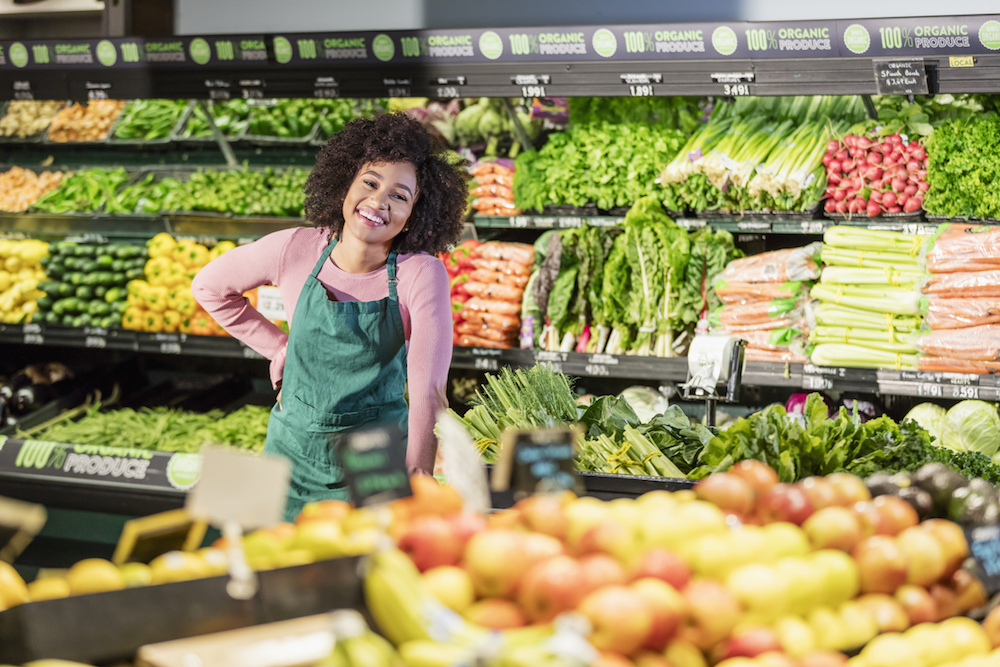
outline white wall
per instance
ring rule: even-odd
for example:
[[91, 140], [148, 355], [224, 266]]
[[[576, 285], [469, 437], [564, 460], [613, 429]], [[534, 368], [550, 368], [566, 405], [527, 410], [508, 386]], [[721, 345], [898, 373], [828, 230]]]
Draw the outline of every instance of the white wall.
[[175, 20], [178, 34], [196, 34], [351, 30], [530, 26], [588, 24], [610, 24], [734, 20], [790, 20], [876, 17], [881, 16], [999, 13], [1000, 5], [996, 0], [963, 0], [944, 5], [938, 0], [912, 0], [899, 6], [885, 5], [869, 0], [842, 0], [838, 2], [810, 0], [176, 0]]

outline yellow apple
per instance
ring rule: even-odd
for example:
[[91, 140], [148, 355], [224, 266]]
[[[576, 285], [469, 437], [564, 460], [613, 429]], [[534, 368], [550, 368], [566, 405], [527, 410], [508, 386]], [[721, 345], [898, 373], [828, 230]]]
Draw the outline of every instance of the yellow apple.
[[736, 597], [747, 611], [757, 622], [765, 622], [775, 619], [789, 611], [787, 607], [790, 593], [788, 589], [789, 581], [782, 572], [769, 565], [758, 563], [752, 563], [740, 567], [732, 571], [726, 579], [726, 586]]
[[811, 625], [799, 616], [789, 615], [780, 618], [774, 623], [773, 628], [785, 652], [791, 657], [799, 658], [816, 649], [817, 643], [815, 633]]
[[842, 622], [838, 614], [831, 607], [821, 606], [809, 612], [807, 616], [807, 620], [813, 630], [818, 648], [835, 650], [844, 644], [844, 638]]
[[770, 546], [772, 558], [776, 559], [784, 557], [803, 556], [810, 552], [811, 548], [807, 535], [800, 527], [788, 522], [778, 522], [765, 525], [762, 529]]
[[440, 603], [461, 615], [474, 602], [475, 597], [472, 579], [464, 569], [456, 566], [440, 566], [428, 570], [421, 575], [422, 582], [427, 591]]

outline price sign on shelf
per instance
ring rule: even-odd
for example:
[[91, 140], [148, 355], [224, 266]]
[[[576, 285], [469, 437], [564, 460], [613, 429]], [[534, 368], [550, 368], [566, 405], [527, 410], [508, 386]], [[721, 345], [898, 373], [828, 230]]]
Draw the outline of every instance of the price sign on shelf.
[[[24, 549], [41, 529], [45, 523], [47, 515], [44, 506], [0, 497], [0, 561], [12, 562]], [[4, 443], [0, 438], [0, 447]]]
[[387, 425], [346, 434], [335, 446], [335, 451], [342, 467], [349, 492], [356, 507], [377, 505], [412, 495], [406, 463], [406, 448], [402, 433], [396, 425]]
[[582, 493], [582, 486], [576, 469], [575, 454], [582, 433], [578, 427], [505, 432], [501, 460], [496, 465], [491, 481], [492, 488], [496, 491], [513, 490], [515, 499], [541, 492], [554, 492], [566, 490]]
[[897, 95], [928, 94], [928, 88], [927, 77], [924, 60], [920, 58], [911, 59], [872, 59], [876, 83], [878, 95]]

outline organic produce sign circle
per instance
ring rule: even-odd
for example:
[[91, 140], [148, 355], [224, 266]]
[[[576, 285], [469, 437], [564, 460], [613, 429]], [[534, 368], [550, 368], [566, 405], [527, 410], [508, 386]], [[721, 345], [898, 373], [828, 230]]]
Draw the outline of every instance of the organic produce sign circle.
[[494, 31], [487, 31], [480, 36], [479, 41], [479, 48], [481, 53], [487, 58], [491, 60], [495, 60], [503, 54], [503, 42], [501, 37]]
[[279, 36], [274, 38], [273, 43], [275, 57], [278, 62], [282, 64], [286, 64], [291, 60], [293, 53], [291, 44], [287, 38]]
[[97, 60], [103, 65], [109, 67], [113, 66], [117, 61], [117, 50], [114, 44], [108, 40], [101, 40], [97, 45], [96, 50]]
[[394, 56], [395, 48], [392, 38], [383, 33], [376, 36], [373, 40], [371, 46], [373, 54], [380, 60], [384, 62], [391, 60]]
[[615, 36], [610, 30], [602, 28], [596, 31], [592, 38], [592, 42], [595, 52], [606, 58], [611, 57], [617, 52], [617, 40]]
[[983, 23], [980, 28], [978, 33], [979, 39], [985, 48], [992, 50], [1000, 50], [1000, 22], [994, 20], [990, 20]]
[[712, 44], [716, 51], [722, 55], [732, 55], [736, 50], [738, 46], [738, 39], [736, 34], [732, 29], [727, 26], [719, 26], [713, 31], [712, 38]]
[[870, 35], [864, 26], [857, 24], [852, 24], [844, 31], [844, 42], [846, 47], [852, 52], [856, 54], [864, 54], [869, 49], [871, 42]]

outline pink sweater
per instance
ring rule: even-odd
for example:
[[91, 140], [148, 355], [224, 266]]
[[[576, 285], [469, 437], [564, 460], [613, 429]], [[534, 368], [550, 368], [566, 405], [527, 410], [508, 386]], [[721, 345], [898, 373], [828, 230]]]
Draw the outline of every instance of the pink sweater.
[[[294, 309], [302, 287], [328, 243], [327, 230], [315, 228], [294, 228], [273, 233], [253, 243], [237, 247], [211, 262], [199, 272], [192, 284], [193, 296], [227, 332], [270, 360], [270, 378], [277, 387], [283, 372], [288, 336], [249, 305], [242, 293], [262, 285], [273, 285], [279, 289], [290, 326], [293, 326]], [[452, 352], [452, 327], [449, 279], [444, 265], [437, 258], [422, 254], [398, 255], [398, 294], [408, 353], [409, 430], [407, 460], [410, 471], [433, 472], [437, 444], [433, 432], [437, 410], [447, 406], [445, 390]], [[385, 266], [368, 274], [349, 274], [327, 260], [318, 274], [320, 281], [341, 301], [374, 301], [388, 297], [387, 270]], [[331, 377], [338, 371], [330, 369]]]

